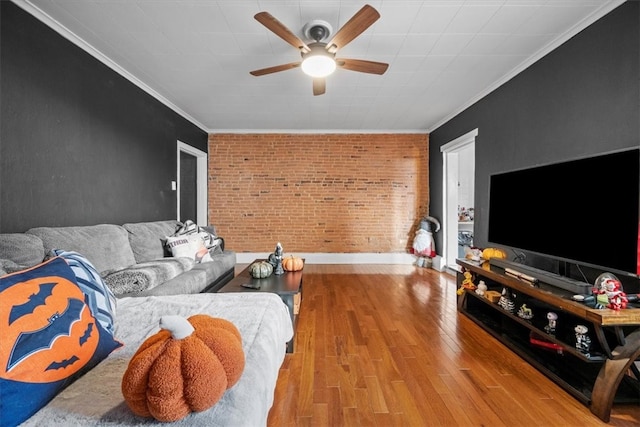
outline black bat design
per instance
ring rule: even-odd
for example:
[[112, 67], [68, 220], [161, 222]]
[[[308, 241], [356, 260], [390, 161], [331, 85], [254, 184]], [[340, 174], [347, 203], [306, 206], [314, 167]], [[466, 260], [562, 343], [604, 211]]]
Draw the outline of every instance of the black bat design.
[[14, 305], [11, 309], [9, 317], [9, 326], [16, 320], [25, 315], [32, 314], [37, 307], [45, 304], [46, 298], [52, 295], [52, 291], [56, 284], [57, 283], [44, 283], [39, 285], [39, 290], [37, 294], [33, 294], [29, 297], [28, 301], [20, 305]]
[[79, 358], [75, 355], [74, 355], [69, 358], [63, 360], [59, 362], [55, 361], [50, 364], [45, 370], [57, 369], [64, 368], [70, 365], [79, 360]]
[[84, 345], [92, 335], [94, 323], [89, 323], [86, 329], [84, 334], [79, 338], [79, 342], [80, 346]]
[[81, 314], [84, 304], [81, 300], [69, 298], [66, 310], [62, 314], [56, 313], [49, 319], [49, 324], [39, 330], [21, 333], [15, 343], [10, 354], [7, 365], [7, 372], [22, 360], [32, 354], [40, 350], [50, 348], [57, 337], [64, 335], [70, 335], [72, 324], [81, 318]]

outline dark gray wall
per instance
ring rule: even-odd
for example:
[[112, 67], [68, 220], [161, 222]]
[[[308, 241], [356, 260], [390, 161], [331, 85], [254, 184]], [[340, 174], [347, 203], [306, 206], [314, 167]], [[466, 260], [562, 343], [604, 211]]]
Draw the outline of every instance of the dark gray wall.
[[176, 179], [178, 140], [207, 152], [207, 133], [170, 109], [11, 2], [2, 1], [0, 15], [1, 44], [0, 53], [0, 232], [21, 232], [33, 226], [56, 226], [135, 222], [176, 218], [176, 192], [171, 190], [171, 181]]
[[[587, 156], [640, 145], [640, 2], [630, 0], [572, 38], [502, 86], [437, 129], [430, 134], [430, 215], [442, 219], [442, 162], [440, 146], [478, 127], [475, 150], [475, 204], [474, 245], [487, 247], [489, 176], [494, 173]], [[435, 235], [437, 249], [442, 247], [442, 233]], [[593, 230], [595, 240], [601, 230]]]

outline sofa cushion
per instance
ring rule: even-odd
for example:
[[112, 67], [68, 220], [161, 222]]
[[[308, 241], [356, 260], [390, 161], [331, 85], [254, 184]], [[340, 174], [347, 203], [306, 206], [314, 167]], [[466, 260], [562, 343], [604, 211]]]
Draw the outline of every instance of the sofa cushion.
[[194, 265], [194, 269], [204, 271], [207, 277], [207, 284], [213, 283], [216, 279], [220, 277], [229, 270], [235, 268], [236, 262], [236, 253], [233, 251], [225, 251], [222, 253], [211, 255], [211, 262], [206, 262]]
[[75, 274], [62, 258], [55, 257], [35, 267], [0, 278], [0, 334], [3, 344], [0, 349], [0, 417], [3, 425], [10, 426], [20, 424], [45, 405], [61, 390], [96, 365], [121, 344], [97, 322], [95, 315], [85, 301], [86, 297], [83, 291], [77, 284]]
[[133, 265], [136, 261], [129, 242], [127, 230], [121, 226], [112, 224], [99, 224], [101, 225], [62, 227], [40, 227], [29, 229], [26, 233], [39, 237], [42, 240], [46, 254], [54, 249], [60, 249], [77, 252], [83, 255], [93, 264], [100, 274], [104, 276], [107, 272], [121, 269]]
[[29, 266], [21, 265], [20, 265], [9, 259], [1, 259], [0, 257], [0, 276], [11, 273], [23, 270], [30, 267]]
[[152, 260], [164, 257], [170, 255], [165, 247], [165, 241], [166, 237], [171, 235], [175, 232], [178, 221], [174, 220], [166, 220], [164, 221], [158, 221], [134, 223], [127, 223], [122, 226], [127, 230], [130, 244], [136, 260], [138, 263]]
[[39, 264], [44, 260], [45, 252], [42, 240], [38, 236], [20, 233], [10, 233], [8, 234], [0, 234], [0, 259], [7, 259], [25, 268]]

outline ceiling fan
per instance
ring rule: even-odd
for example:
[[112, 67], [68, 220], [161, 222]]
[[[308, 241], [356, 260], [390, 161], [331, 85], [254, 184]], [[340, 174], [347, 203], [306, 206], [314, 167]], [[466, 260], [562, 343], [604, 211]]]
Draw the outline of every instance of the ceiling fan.
[[341, 58], [336, 58], [336, 53], [358, 36], [379, 19], [380, 15], [376, 9], [369, 5], [365, 5], [347, 22], [342, 26], [329, 42], [321, 42], [331, 34], [331, 26], [323, 21], [313, 21], [305, 26], [304, 31], [306, 36], [314, 40], [314, 42], [306, 44], [283, 24], [267, 12], [261, 12], [253, 16], [256, 20], [285, 41], [300, 51], [303, 60], [252, 71], [250, 75], [259, 76], [301, 67], [305, 73], [313, 77], [313, 95], [324, 95], [326, 88], [326, 82], [325, 77], [333, 72], [337, 67], [353, 71], [380, 75], [385, 73], [388, 67], [386, 63], [355, 59]]

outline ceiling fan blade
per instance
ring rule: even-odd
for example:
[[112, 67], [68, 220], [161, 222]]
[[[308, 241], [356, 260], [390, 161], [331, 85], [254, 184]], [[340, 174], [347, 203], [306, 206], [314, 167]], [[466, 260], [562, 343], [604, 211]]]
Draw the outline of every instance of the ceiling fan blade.
[[277, 72], [284, 71], [298, 67], [302, 64], [299, 60], [298, 62], [294, 62], [270, 67], [252, 71], [249, 73], [254, 76], [260, 76]]
[[313, 95], [315, 96], [324, 94], [326, 90], [326, 82], [325, 78], [314, 78], [313, 81]]
[[376, 9], [367, 4], [360, 9], [353, 17], [340, 28], [331, 41], [327, 44], [326, 48], [329, 52], [334, 53], [345, 46], [364, 31], [381, 17]]
[[309, 47], [283, 24], [270, 14], [267, 12], [259, 12], [253, 17], [268, 29], [288, 43], [305, 53], [310, 51]]
[[340, 58], [336, 58], [336, 65], [344, 69], [354, 71], [373, 74], [384, 74], [388, 68], [388, 64], [379, 62], [364, 60], [352, 59]]

